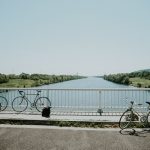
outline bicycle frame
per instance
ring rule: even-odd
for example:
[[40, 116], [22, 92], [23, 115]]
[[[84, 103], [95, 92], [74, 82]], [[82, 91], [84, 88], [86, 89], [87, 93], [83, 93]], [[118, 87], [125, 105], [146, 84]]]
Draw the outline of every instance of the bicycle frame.
[[[21, 93], [19, 90], [19, 94], [23, 97], [22, 98], [28, 101], [31, 105], [31, 107], [35, 107], [35, 103], [37, 99], [38, 99], [40, 94], [39, 93], [37, 90], [37, 94], [26, 94], [26, 93], [22, 91]], [[26, 95], [36, 95], [33, 101], [33, 104]], [[23, 93], [23, 94], [22, 95], [22, 93]]]

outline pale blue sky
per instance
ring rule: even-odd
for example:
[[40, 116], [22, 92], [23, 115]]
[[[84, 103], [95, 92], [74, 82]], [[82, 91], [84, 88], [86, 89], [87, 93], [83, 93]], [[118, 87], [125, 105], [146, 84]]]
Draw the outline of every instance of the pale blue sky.
[[112, 73], [126, 72], [130, 72], [141, 69], [150, 68], [150, 0], [0, 0], [0, 73], [8, 74], [13, 73], [18, 74], [22, 72], [31, 73], [62, 74], [74, 74], [78, 73], [84, 75], [100, 75]]

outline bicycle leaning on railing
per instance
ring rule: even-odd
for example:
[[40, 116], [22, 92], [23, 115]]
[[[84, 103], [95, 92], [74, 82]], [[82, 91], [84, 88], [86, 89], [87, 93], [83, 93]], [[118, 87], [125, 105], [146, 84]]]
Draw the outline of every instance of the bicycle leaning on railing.
[[7, 107], [8, 106], [8, 102], [6, 98], [2, 96], [0, 96], [0, 111], [4, 111]]
[[[19, 90], [18, 91], [20, 95], [21, 96], [19, 96], [15, 98], [14, 99], [12, 102], [12, 107], [14, 111], [18, 112], [22, 112], [26, 110], [28, 106], [28, 102], [29, 104], [30, 102], [31, 108], [35, 108], [38, 110], [36, 111], [42, 112], [43, 108], [46, 107], [50, 107], [51, 109], [51, 102], [48, 97], [42, 97], [40, 96], [41, 90], [35, 90], [38, 92], [35, 94], [27, 94], [23, 91]], [[26, 95], [36, 95], [32, 103], [31, 101], [30, 101]]]
[[[148, 104], [147, 111], [146, 113], [139, 113], [133, 108], [134, 102], [135, 101], [130, 101], [130, 105], [128, 109], [121, 115], [119, 122], [119, 126], [122, 130], [128, 128], [133, 124], [131, 123], [138, 122], [140, 121], [143, 127], [147, 127], [149, 126], [150, 116], [150, 102], [145, 102]], [[143, 104], [138, 104], [139, 106]]]

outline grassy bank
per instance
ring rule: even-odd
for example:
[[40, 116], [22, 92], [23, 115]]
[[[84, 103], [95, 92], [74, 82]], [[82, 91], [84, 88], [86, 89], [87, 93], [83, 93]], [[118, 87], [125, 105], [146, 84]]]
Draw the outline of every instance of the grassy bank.
[[137, 77], [133, 78], [130, 78], [129, 80], [131, 84], [129, 84], [135, 87], [141, 87], [145, 88], [146, 87], [150, 88], [150, 80]]
[[19, 75], [8, 75], [0, 74], [0, 87], [3, 88], [27, 88], [40, 86], [45, 85], [56, 83], [62, 82], [65, 81], [78, 79], [83, 78], [82, 76], [64, 75], [53, 75], [37, 74], [32, 74], [30, 75], [28, 74], [23, 73]]
[[138, 72], [126, 73], [112, 74], [108, 75], [104, 75], [103, 79], [104, 78], [106, 80], [120, 84], [131, 85], [135, 87], [144, 88], [150, 88], [150, 72], [148, 71], [140, 71]]
[[7, 88], [11, 87], [18, 88], [27, 87], [25, 88], [34, 87], [34, 84], [35, 86], [37, 81], [32, 80], [28, 79], [11, 79], [6, 83], [4, 83], [0, 84], [0, 87]]

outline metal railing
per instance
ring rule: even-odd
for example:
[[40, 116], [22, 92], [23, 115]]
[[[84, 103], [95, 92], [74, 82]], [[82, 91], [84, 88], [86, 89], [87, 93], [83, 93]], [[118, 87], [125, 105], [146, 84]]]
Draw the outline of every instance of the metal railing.
[[[1, 111], [0, 113], [15, 113], [12, 108], [12, 102], [15, 97], [20, 96], [18, 90], [23, 90], [30, 101], [33, 102], [35, 96], [36, 90], [41, 90], [40, 96], [48, 97], [50, 99], [51, 103], [51, 115], [87, 115], [91, 116], [106, 115], [119, 115], [127, 108], [129, 103], [132, 99], [136, 103], [140, 103], [144, 105], [140, 106], [136, 106], [136, 109], [143, 112], [146, 110], [146, 106], [145, 102], [150, 100], [150, 88], [134, 88], [110, 89], [49, 89], [29, 88], [31, 89], [23, 88], [24, 89], [16, 88], [0, 88], [0, 96], [4, 97], [6, 98], [8, 102], [8, 106], [5, 111]], [[30, 103], [26, 111], [21, 113], [25, 113], [38, 114], [40, 113], [35, 109], [32, 109], [30, 105]], [[16, 103], [15, 107], [19, 107]]]

